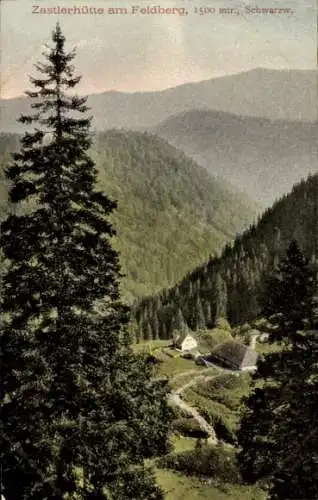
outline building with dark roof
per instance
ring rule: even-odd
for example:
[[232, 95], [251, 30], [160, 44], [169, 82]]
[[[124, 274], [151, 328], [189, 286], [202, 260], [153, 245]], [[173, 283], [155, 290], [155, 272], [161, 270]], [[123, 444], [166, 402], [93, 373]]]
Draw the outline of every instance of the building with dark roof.
[[242, 344], [233, 340], [231, 340], [219, 345], [218, 345], [212, 353], [206, 356], [201, 356], [201, 362], [206, 365], [209, 366], [213, 364], [217, 364], [233, 370], [250, 371], [255, 371], [258, 357], [257, 352], [250, 347]]

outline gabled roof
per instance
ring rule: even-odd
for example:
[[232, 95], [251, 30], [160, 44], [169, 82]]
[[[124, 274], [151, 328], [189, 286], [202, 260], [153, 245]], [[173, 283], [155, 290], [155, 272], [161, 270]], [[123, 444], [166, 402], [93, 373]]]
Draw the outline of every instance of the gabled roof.
[[257, 362], [258, 355], [255, 350], [238, 342], [230, 340], [216, 347], [216, 348], [211, 355], [222, 360], [236, 367], [241, 368], [255, 366]]
[[175, 330], [177, 329], [173, 330], [172, 335], [174, 339], [178, 339], [178, 341], [183, 340], [185, 339], [188, 334], [189, 336], [190, 331], [188, 330]]
[[193, 338], [197, 341], [196, 337], [190, 329], [186, 330], [188, 331], [179, 332], [181, 331], [174, 331], [173, 334], [173, 341], [175, 345], [177, 345], [181, 346], [181, 345], [188, 335], [189, 336]]

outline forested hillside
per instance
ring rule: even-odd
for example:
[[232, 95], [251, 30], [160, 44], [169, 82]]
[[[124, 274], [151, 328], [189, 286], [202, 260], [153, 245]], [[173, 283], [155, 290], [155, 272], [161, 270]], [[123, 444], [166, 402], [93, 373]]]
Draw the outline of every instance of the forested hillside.
[[[103, 188], [110, 197], [118, 200], [118, 209], [113, 221], [119, 232], [113, 243], [120, 254], [123, 272], [127, 275], [122, 284], [124, 296], [129, 300], [139, 295], [152, 293], [177, 282], [192, 268], [208, 258], [210, 254], [220, 251], [224, 244], [235, 237], [236, 233], [243, 231], [256, 216], [256, 207], [242, 196], [226, 188], [224, 184], [216, 181], [202, 168], [163, 140], [149, 134], [113, 130], [96, 135], [91, 153], [97, 165], [99, 173], [99, 186]], [[3, 169], [9, 158], [9, 152], [18, 148], [17, 135], [1, 135], [0, 140], [0, 163], [2, 180], [1, 191], [1, 205], [2, 213], [7, 209], [6, 200], [6, 182], [3, 176]]]
[[290, 194], [285, 196], [264, 213], [257, 224], [252, 226], [231, 245], [226, 245], [220, 258], [212, 258], [189, 274], [171, 289], [141, 300], [135, 304], [134, 318], [138, 326], [137, 330], [139, 338], [170, 338], [173, 330], [182, 327], [184, 322], [195, 330], [213, 326], [216, 317], [226, 317], [233, 326], [256, 318], [260, 311], [259, 300], [261, 296], [263, 279], [269, 270], [279, 259], [292, 239], [296, 239], [308, 257], [313, 257], [318, 235], [317, 208], [318, 200], [318, 173], [296, 185]]
[[170, 117], [152, 131], [179, 149], [183, 151], [210, 172], [231, 182], [239, 189], [269, 206], [278, 198], [291, 190], [293, 185], [301, 178], [317, 171], [317, 124], [312, 122], [273, 120], [260, 117], [241, 116], [212, 110], [193, 110]]

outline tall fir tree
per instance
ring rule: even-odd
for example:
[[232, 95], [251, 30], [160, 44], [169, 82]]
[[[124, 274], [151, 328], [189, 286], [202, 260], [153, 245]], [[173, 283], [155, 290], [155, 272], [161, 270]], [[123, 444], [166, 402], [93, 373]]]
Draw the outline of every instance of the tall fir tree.
[[294, 240], [287, 250], [287, 254], [268, 281], [263, 300], [263, 313], [272, 325], [271, 342], [278, 341], [281, 345], [281, 350], [267, 355], [258, 364], [254, 390], [247, 401], [239, 434], [239, 442], [241, 450], [238, 456], [244, 479], [252, 483], [261, 479], [267, 481], [270, 487], [270, 500], [305, 500], [318, 498], [318, 425], [313, 417], [318, 400], [318, 317], [314, 305], [317, 289], [316, 270], [304, 256]]
[[312, 301], [316, 293], [316, 287], [315, 268], [303, 254], [296, 241], [292, 241], [286, 252], [286, 258], [282, 259], [275, 272], [266, 280], [263, 301], [263, 310], [264, 316], [275, 325], [275, 332], [272, 333], [271, 339], [278, 341], [285, 339], [291, 341], [296, 332], [307, 327], [313, 328], [314, 323]]
[[154, 340], [158, 340], [159, 338], [159, 322], [158, 318], [157, 313], [155, 313], [153, 319], [152, 329], [153, 331], [153, 338]]
[[215, 310], [214, 319], [221, 317], [227, 319], [228, 298], [227, 293], [227, 287], [226, 283], [222, 277], [220, 272], [216, 272], [214, 289], [215, 299]]
[[153, 474], [145, 468], [144, 458], [166, 452], [170, 413], [167, 404], [167, 387], [165, 382], [155, 380], [150, 366], [132, 353], [126, 328], [129, 310], [119, 301], [118, 281], [120, 273], [118, 256], [112, 247], [110, 239], [115, 232], [108, 218], [117, 205], [104, 194], [95, 190], [97, 171], [87, 152], [92, 142], [89, 132], [90, 119], [79, 116], [87, 111], [86, 99], [68, 93], [80, 82], [71, 63], [76, 53], [65, 52], [65, 39], [58, 24], [52, 36], [53, 44], [45, 55], [45, 62], [35, 65], [42, 77], [31, 79], [35, 90], [26, 93], [32, 100], [33, 115], [21, 117], [20, 122], [36, 126], [22, 137], [20, 149], [6, 173], [11, 182], [10, 200], [15, 204], [22, 202], [23, 215], [11, 215], [2, 223], [0, 245], [9, 266], [3, 280], [1, 331], [2, 363], [1, 405], [2, 429], [2, 483], [6, 500], [60, 500], [163, 499], [163, 494], [155, 483]]
[[206, 324], [205, 319], [204, 312], [201, 300], [199, 295], [197, 295], [196, 304], [195, 302], [194, 319], [194, 326], [195, 330], [201, 331], [206, 329]]
[[174, 332], [174, 331], [182, 334], [186, 334], [187, 333], [189, 329], [182, 312], [180, 308], [178, 308], [176, 314], [173, 316], [171, 326], [171, 331]]

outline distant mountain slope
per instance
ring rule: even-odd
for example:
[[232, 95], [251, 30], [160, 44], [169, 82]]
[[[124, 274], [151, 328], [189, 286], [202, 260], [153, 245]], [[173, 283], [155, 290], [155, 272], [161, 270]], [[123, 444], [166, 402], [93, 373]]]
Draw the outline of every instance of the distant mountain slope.
[[[256, 116], [277, 119], [303, 121], [315, 121], [317, 116], [316, 103], [316, 86], [317, 70], [286, 70], [256, 69], [248, 72], [211, 79], [196, 83], [189, 83], [162, 91], [128, 93], [111, 91], [89, 96], [88, 103], [91, 108], [94, 119], [93, 124], [96, 130], [103, 130], [114, 128], [145, 129], [156, 125], [170, 116], [193, 109], [212, 109], [247, 116]], [[0, 101], [0, 122], [1, 130], [8, 132], [19, 132], [23, 129], [15, 121], [21, 112], [26, 112], [29, 108], [28, 98], [17, 98]]]
[[245, 233], [237, 238], [233, 245], [226, 245], [220, 257], [211, 259], [195, 269], [169, 290], [163, 290], [159, 294], [144, 298], [135, 304], [134, 317], [137, 324], [137, 331], [142, 338], [149, 339], [149, 331], [153, 338], [170, 338], [175, 324], [183, 318], [192, 329], [200, 329], [213, 326], [217, 317], [226, 317], [233, 326], [255, 319], [260, 314], [259, 298], [263, 288], [264, 278], [268, 272], [283, 254], [292, 239], [296, 239], [308, 257], [312, 260], [318, 236], [317, 206], [318, 202], [318, 173], [301, 182], [293, 188], [292, 192], [274, 204], [272, 208], [267, 210], [256, 225], [251, 226]]
[[[113, 198], [118, 200], [118, 210], [114, 216], [114, 221], [119, 233], [114, 243], [120, 252], [123, 269], [127, 276], [124, 282], [124, 294], [129, 300], [141, 294], [148, 294], [175, 283], [191, 268], [221, 249], [224, 244], [245, 228], [256, 217], [256, 208], [246, 198], [225, 188], [223, 184], [214, 181], [207, 172], [163, 140], [145, 133], [118, 131], [110, 131], [96, 136], [92, 152], [99, 171], [99, 185]], [[14, 136], [0, 136], [0, 151], [4, 152], [0, 160], [3, 169], [8, 148], [15, 147]], [[2, 196], [6, 190], [6, 186], [2, 185]]]
[[253, 198], [269, 204], [277, 198], [290, 190], [295, 183], [309, 174], [318, 171], [318, 129], [316, 123], [273, 121], [264, 118], [250, 117], [244, 117], [222, 112], [193, 110], [170, 118], [154, 128], [154, 132], [191, 156], [196, 162], [205, 167], [213, 174], [224, 178], [230, 181], [239, 189], [246, 192]]

